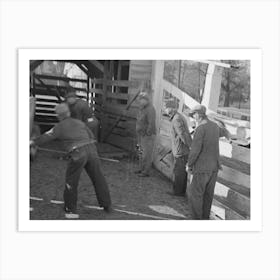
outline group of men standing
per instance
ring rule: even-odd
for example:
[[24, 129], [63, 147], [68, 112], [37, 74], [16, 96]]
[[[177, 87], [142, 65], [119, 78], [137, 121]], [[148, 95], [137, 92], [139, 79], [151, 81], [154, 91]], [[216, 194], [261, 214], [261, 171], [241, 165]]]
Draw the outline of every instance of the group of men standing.
[[[214, 122], [209, 120], [206, 114], [206, 107], [202, 105], [195, 106], [188, 114], [196, 121], [196, 128], [192, 137], [186, 120], [184, 116], [178, 112], [175, 100], [167, 100], [165, 104], [166, 112], [170, 119], [171, 125], [171, 132], [172, 154], [174, 159], [173, 176], [174, 174], [173, 191], [168, 193], [175, 196], [187, 196], [193, 220], [194, 219], [209, 219], [210, 213], [218, 171], [220, 167], [219, 160], [219, 137], [222, 136], [219, 126]], [[140, 145], [143, 151], [142, 160], [140, 164], [140, 170], [135, 171], [142, 177], [147, 177], [151, 168], [155, 136], [156, 132], [155, 125], [155, 109], [150, 101], [149, 94], [145, 92], [139, 95], [139, 111], [136, 124], [136, 130]], [[188, 173], [192, 176], [191, 184], [188, 187]]]
[[[171, 129], [172, 151], [174, 162], [173, 172], [174, 176], [173, 190], [170, 194], [176, 196], [187, 196], [193, 219], [209, 219], [219, 165], [219, 143], [220, 131], [218, 125], [207, 118], [205, 106], [197, 105], [189, 114], [196, 122], [196, 128], [192, 137], [185, 117], [177, 111], [177, 103], [169, 99], [166, 103], [166, 110], [171, 122]], [[99, 204], [107, 213], [112, 211], [110, 192], [105, 178], [102, 173], [95, 143], [95, 135], [97, 131], [97, 120], [92, 116], [92, 111], [87, 102], [77, 97], [72, 88], [65, 96], [65, 103], [57, 105], [55, 110], [59, 120], [58, 124], [44, 134], [30, 142], [31, 145], [38, 145], [56, 139], [61, 140], [64, 144], [69, 157], [66, 173], [64, 196], [64, 208], [66, 218], [78, 218], [77, 210], [78, 184], [81, 173], [84, 167], [92, 182]], [[139, 167], [135, 172], [139, 177], [150, 177], [156, 133], [156, 112], [148, 92], [141, 92], [138, 97], [139, 109], [136, 122], [136, 130], [138, 143], [142, 151]], [[191, 183], [188, 187], [188, 173], [192, 175]]]

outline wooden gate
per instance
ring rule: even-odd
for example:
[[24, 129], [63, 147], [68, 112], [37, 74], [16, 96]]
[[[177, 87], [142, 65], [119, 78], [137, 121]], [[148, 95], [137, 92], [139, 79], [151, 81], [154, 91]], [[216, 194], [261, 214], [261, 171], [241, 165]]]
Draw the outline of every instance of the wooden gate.
[[[121, 80], [99, 79], [90, 79], [90, 97], [93, 101], [94, 113], [100, 123], [100, 141], [109, 143], [120, 147], [126, 150], [132, 151], [136, 143], [135, 121], [136, 121], [137, 108], [131, 106], [134, 102], [140, 91], [144, 89], [147, 83], [137, 81]], [[136, 94], [129, 94], [130, 89], [136, 89]]]

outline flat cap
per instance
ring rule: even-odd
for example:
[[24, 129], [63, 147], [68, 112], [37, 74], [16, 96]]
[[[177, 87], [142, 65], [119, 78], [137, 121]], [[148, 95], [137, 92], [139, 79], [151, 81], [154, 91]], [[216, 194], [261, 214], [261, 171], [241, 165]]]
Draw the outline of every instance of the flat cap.
[[72, 97], [76, 97], [76, 93], [74, 89], [70, 89], [70, 91], [69, 89], [65, 95], [65, 97], [66, 99]]
[[195, 113], [199, 113], [201, 115], [206, 115], [206, 107], [204, 105], [198, 104], [200, 105], [196, 105], [189, 113], [189, 117], [190, 116], [192, 117]]

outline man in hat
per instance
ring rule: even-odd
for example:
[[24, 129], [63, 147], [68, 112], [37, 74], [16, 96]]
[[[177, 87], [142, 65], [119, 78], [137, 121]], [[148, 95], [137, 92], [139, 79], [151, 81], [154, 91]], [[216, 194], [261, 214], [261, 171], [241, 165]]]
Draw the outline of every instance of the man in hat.
[[139, 146], [142, 151], [142, 155], [140, 161], [140, 169], [135, 172], [137, 174], [141, 177], [148, 177], [152, 165], [154, 144], [156, 132], [156, 127], [155, 123], [156, 113], [154, 106], [151, 103], [150, 97], [148, 92], [141, 92], [138, 97], [139, 105], [139, 111], [137, 115], [136, 126], [136, 130], [138, 141]]
[[170, 116], [171, 126], [171, 136], [172, 152], [174, 160], [174, 166], [173, 170], [174, 176], [173, 190], [172, 194], [176, 196], [185, 196], [186, 192], [188, 175], [186, 171], [186, 166], [188, 159], [190, 148], [192, 141], [187, 122], [183, 115], [178, 112], [177, 107], [176, 101], [172, 99], [165, 102], [166, 112]]
[[69, 87], [68, 91], [65, 96], [65, 99], [69, 107], [72, 119], [73, 118], [78, 119], [87, 124], [87, 125], [93, 132], [96, 138], [98, 137], [98, 129], [99, 123], [98, 125], [98, 120], [94, 117], [93, 112], [88, 103], [88, 102], [78, 97], [77, 97], [75, 89], [71, 87]]
[[206, 107], [202, 105], [198, 105], [193, 108], [189, 114], [195, 120], [197, 124], [192, 143], [188, 161], [188, 169], [193, 175], [192, 181], [190, 186], [188, 189], [188, 196], [193, 219], [209, 219], [210, 213], [218, 171], [220, 166], [219, 161], [219, 145], [220, 129], [216, 123], [209, 120], [206, 114]]
[[84, 167], [91, 180], [96, 192], [97, 199], [101, 207], [103, 207], [106, 212], [110, 212], [112, 210], [111, 205], [111, 200], [108, 185], [101, 171], [100, 164], [95, 144], [95, 140], [93, 135], [89, 128], [81, 121], [70, 117], [70, 112], [66, 103], [58, 104], [55, 110], [58, 116], [59, 123], [46, 133], [35, 139], [30, 142], [30, 145], [39, 145], [55, 139], [61, 140], [65, 146], [65, 150], [69, 153], [69, 159], [66, 174], [66, 178], [64, 194], [64, 200], [65, 204], [64, 207], [66, 214], [65, 213], [66, 218], [79, 218], [79, 216], [76, 212], [77, 200], [78, 197], [77, 192], [78, 184], [81, 173]]

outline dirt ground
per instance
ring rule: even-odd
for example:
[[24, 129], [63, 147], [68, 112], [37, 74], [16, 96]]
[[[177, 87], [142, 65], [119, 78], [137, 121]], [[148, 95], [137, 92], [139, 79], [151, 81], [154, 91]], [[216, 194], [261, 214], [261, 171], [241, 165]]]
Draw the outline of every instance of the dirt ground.
[[[99, 155], [105, 157], [113, 156], [119, 160], [119, 162], [112, 162], [101, 160], [102, 170], [109, 185], [114, 211], [109, 214], [104, 212], [98, 205], [93, 187], [87, 174], [83, 171], [79, 184], [78, 195], [78, 212], [80, 215], [80, 219], [95, 220], [132, 220], [190, 219], [190, 215], [187, 203], [187, 199], [183, 197], [173, 197], [166, 193], [172, 189], [172, 183], [156, 170], [152, 169], [150, 177], [142, 178], [133, 173], [137, 168], [138, 162], [130, 156], [126, 156], [119, 158], [121, 154], [116, 151], [110, 151], [110, 147], [106, 146], [104, 147], [99, 147]], [[62, 159], [56, 154], [43, 151], [39, 151], [34, 162], [31, 163], [30, 174], [30, 219], [35, 220], [52, 220], [65, 219], [64, 215], [63, 206], [64, 176], [66, 168], [66, 161]]]

